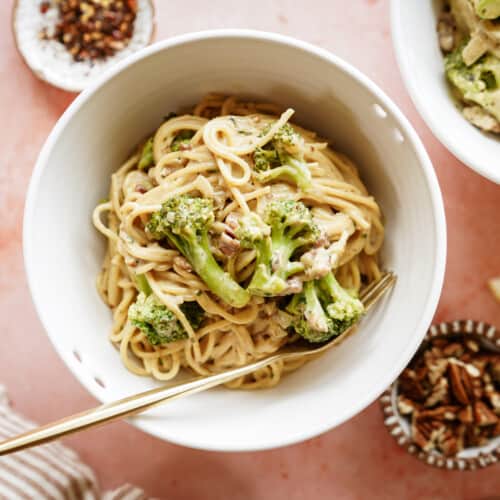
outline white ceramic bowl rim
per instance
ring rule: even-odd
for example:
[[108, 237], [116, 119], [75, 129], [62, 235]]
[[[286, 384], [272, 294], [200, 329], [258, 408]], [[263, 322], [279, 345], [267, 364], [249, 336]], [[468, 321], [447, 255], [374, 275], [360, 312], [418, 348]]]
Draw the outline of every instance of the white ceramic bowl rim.
[[[445, 147], [457, 158], [479, 174], [496, 183], [500, 183], [500, 169], [497, 161], [489, 160], [487, 164], [477, 158], [477, 150], [484, 141], [498, 141], [500, 148], [500, 141], [494, 137], [489, 137], [488, 134], [477, 129], [462, 116], [458, 116], [462, 121], [460, 127], [466, 126], [471, 128], [469, 136], [472, 140], [474, 134], [479, 134], [480, 140], [476, 148], [468, 144], [458, 144], [453, 141], [453, 134], [449, 133], [450, 122], [443, 122], [441, 115], [428, 101], [426, 93], [420, 89], [416, 79], [410, 76], [416, 72], [407, 55], [408, 48], [400, 41], [403, 39], [404, 27], [399, 21], [401, 9], [405, 9], [403, 0], [392, 0], [390, 9], [392, 38], [397, 61], [406, 87], [413, 103], [432, 132]], [[449, 97], [450, 105], [456, 106], [450, 93]], [[436, 48], [438, 43], [436, 39]]]
[[[37, 160], [28, 189], [23, 226], [23, 245], [25, 266], [30, 290], [36, 310], [56, 350], [66, 364], [77, 377], [77, 362], [68, 352], [61, 350], [52, 337], [48, 325], [48, 320], [41, 305], [41, 297], [38, 293], [33, 280], [35, 261], [35, 250], [30, 230], [35, 216], [36, 196], [41, 177], [46, 167], [49, 156], [60, 135], [72, 118], [86, 103], [97, 89], [136, 62], [151, 55], [169, 48], [204, 39], [225, 38], [255, 39], [293, 47], [338, 67], [375, 95], [394, 116], [417, 154], [429, 191], [435, 223], [436, 254], [433, 281], [428, 294], [420, 321], [414, 328], [415, 334], [397, 363], [385, 371], [376, 389], [364, 394], [341, 421], [334, 415], [329, 416], [319, 425], [302, 428], [298, 426], [296, 432], [252, 444], [245, 447], [227, 444], [223, 448], [192, 440], [187, 436], [178, 437], [175, 433], [164, 434], [169, 441], [193, 448], [222, 451], [245, 451], [269, 449], [296, 443], [326, 432], [334, 425], [339, 425], [359, 412], [376, 399], [393, 381], [407, 364], [418, 347], [431, 321], [439, 299], [444, 277], [446, 257], [446, 225], [444, 209], [439, 185], [432, 164], [420, 139], [406, 118], [389, 97], [371, 80], [349, 64], [326, 50], [293, 38], [273, 33], [252, 30], [234, 29], [224, 29], [196, 32], [177, 36], [154, 44], [134, 54], [111, 69], [77, 97], [59, 119], [46, 141]], [[86, 388], [98, 399], [104, 399], [95, 386], [85, 384]], [[146, 432], [150, 432], [144, 422], [139, 419], [130, 419], [132, 423]]]

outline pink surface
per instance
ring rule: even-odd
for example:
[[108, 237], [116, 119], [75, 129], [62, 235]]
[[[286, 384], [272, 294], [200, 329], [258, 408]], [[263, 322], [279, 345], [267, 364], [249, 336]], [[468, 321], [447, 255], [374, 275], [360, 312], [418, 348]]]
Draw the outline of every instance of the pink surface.
[[[224, 454], [195, 451], [159, 441], [122, 422], [65, 439], [97, 472], [102, 484], [107, 487], [132, 482], [146, 489], [149, 494], [168, 499], [297, 499], [301, 498], [372, 499], [450, 498], [479, 499], [500, 494], [500, 466], [473, 473], [444, 472], [427, 467], [401, 451], [386, 432], [377, 403], [373, 405], [352, 420], [322, 436], [298, 445], [261, 453]], [[210, 28], [241, 27], [281, 32], [317, 44], [334, 52], [362, 70], [384, 89], [406, 113], [422, 138], [434, 163], [443, 192], [448, 222], [449, 252], [445, 285], [435, 320], [466, 318], [484, 320], [500, 326], [500, 305], [495, 303], [486, 289], [486, 278], [500, 274], [500, 188], [468, 170], [437, 142], [416, 112], [402, 84], [391, 47], [388, 0], [319, 0], [307, 3], [284, 0], [250, 2], [169, 0], [157, 1], [158, 39], [185, 32]], [[92, 406], [97, 402], [83, 390], [54, 352], [35, 313], [28, 291], [23, 267], [21, 237], [23, 204], [30, 175], [37, 155], [52, 126], [74, 97], [38, 81], [23, 64], [14, 46], [9, 24], [12, 1], [1, 1], [0, 6], [3, 28], [0, 32], [0, 107], [3, 125], [3, 151], [0, 167], [0, 329], [4, 345], [0, 352], [0, 382], [6, 385], [16, 408], [34, 420], [45, 422]]]

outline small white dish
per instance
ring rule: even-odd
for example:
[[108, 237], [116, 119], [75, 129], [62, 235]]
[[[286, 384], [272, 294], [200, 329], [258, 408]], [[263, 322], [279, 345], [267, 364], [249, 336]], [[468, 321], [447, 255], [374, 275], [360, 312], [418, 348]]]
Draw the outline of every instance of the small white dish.
[[17, 0], [13, 6], [12, 25], [16, 45], [23, 60], [38, 78], [66, 91], [75, 92], [80, 92], [112, 66], [150, 43], [154, 36], [155, 25], [154, 18], [154, 6], [152, 0], [137, 0], [137, 14], [134, 23], [133, 35], [126, 47], [103, 60], [75, 62], [73, 58], [64, 45], [54, 40], [41, 40], [39, 34], [43, 28], [55, 26], [57, 19], [57, 10], [53, 8], [45, 14], [40, 13], [40, 0]]
[[162, 41], [120, 63], [75, 99], [55, 126], [39, 156], [29, 188], [24, 219], [24, 251], [27, 274], [35, 306], [55, 348], [80, 382], [101, 401], [107, 402], [158, 386], [152, 379], [133, 375], [123, 367], [118, 353], [108, 340], [112, 314], [97, 294], [95, 280], [102, 263], [106, 242], [90, 223], [94, 205], [107, 194], [111, 176], [140, 139], [157, 127], [166, 113], [191, 106], [210, 91], [253, 96], [297, 109], [294, 121], [329, 138], [335, 148], [348, 154], [360, 167], [361, 174], [384, 211], [387, 234], [382, 253], [383, 266], [396, 272], [399, 280], [392, 293], [365, 318], [358, 331], [335, 349], [287, 376], [274, 389], [246, 392], [221, 388], [170, 403], [130, 420], [135, 426], [162, 439], [196, 448], [231, 451], [268, 449], [293, 443], [318, 435], [344, 422], [376, 399], [409, 362], [426, 332], [438, 303], [444, 275], [446, 248], [446, 225], [440, 189], [431, 163], [414, 129], [390, 99], [364, 75], [331, 53], [303, 42], [275, 34], [243, 30], [223, 30], [189, 34]]
[[443, 58], [439, 45], [436, 29], [441, 2], [430, 0], [391, 0], [391, 19], [393, 44], [403, 79], [415, 106], [431, 130], [448, 150], [474, 171], [500, 185], [500, 137], [483, 132], [467, 121], [463, 116], [458, 105], [452, 96], [445, 77]]

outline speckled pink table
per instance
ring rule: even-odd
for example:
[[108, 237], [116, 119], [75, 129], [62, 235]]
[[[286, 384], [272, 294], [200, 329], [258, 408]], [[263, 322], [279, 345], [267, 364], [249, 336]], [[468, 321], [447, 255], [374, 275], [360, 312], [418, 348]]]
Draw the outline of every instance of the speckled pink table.
[[[269, 452], [230, 454], [195, 451], [165, 443], [140, 432], [125, 423], [114, 424], [65, 439], [96, 471], [103, 486], [109, 487], [131, 481], [159, 498], [180, 500], [243, 499], [393, 499], [434, 498], [473, 499], [500, 498], [500, 465], [475, 473], [444, 472], [429, 468], [401, 451], [386, 432], [377, 403], [354, 418], [324, 435], [298, 445]], [[448, 222], [449, 253], [445, 284], [436, 320], [464, 318], [480, 319], [500, 326], [500, 305], [494, 302], [485, 285], [487, 277], [500, 274], [500, 188], [465, 168], [434, 138], [415, 110], [402, 84], [391, 47], [388, 0], [315, 0], [308, 2], [286, 0], [239, 2], [224, 0], [199, 1], [157, 0], [158, 39], [185, 32], [210, 28], [241, 27], [281, 32], [317, 44], [334, 52], [366, 73], [392, 97], [413, 123], [429, 151], [442, 187]], [[0, 32], [0, 111], [2, 119], [2, 152], [0, 159], [0, 328], [4, 348], [0, 350], [0, 382], [6, 385], [16, 408], [34, 420], [44, 422], [90, 407], [96, 403], [72, 376], [54, 352], [34, 311], [24, 275], [21, 240], [23, 205], [29, 178], [38, 152], [53, 125], [74, 97], [38, 81], [23, 64], [15, 49], [9, 24], [12, 0], [1, 0], [0, 15], [3, 20]]]

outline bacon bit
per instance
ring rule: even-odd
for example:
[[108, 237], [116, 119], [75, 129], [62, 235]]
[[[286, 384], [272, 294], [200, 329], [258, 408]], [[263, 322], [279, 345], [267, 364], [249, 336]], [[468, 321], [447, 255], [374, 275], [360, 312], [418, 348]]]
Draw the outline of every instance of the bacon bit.
[[319, 247], [321, 248], [314, 248], [303, 254], [300, 260], [305, 268], [305, 274], [307, 279], [318, 279], [323, 277], [331, 271], [330, 255], [325, 248]]
[[437, 28], [439, 43], [442, 51], [446, 53], [452, 51], [456, 45], [457, 37], [457, 31], [454, 18], [452, 14], [448, 12], [444, 12], [439, 16]]
[[287, 285], [288, 285], [281, 295], [285, 295], [299, 293], [303, 290], [303, 285], [302, 281], [298, 278], [291, 278], [287, 280]]
[[187, 151], [192, 149], [192, 148], [191, 144], [187, 143], [181, 142], [179, 146], [179, 150], [182, 151]]
[[175, 266], [182, 270], [186, 272], [190, 272], [192, 271], [192, 267], [188, 261], [184, 257], [180, 256], [176, 256], [173, 261], [174, 265]]
[[316, 248], [328, 246], [330, 242], [326, 233], [322, 231], [319, 237], [315, 243], [314, 242], [314, 247]]
[[225, 232], [221, 234], [219, 244], [219, 248], [223, 254], [227, 256], [231, 256], [238, 252], [240, 248], [240, 243], [238, 239], [235, 239]]
[[147, 192], [147, 189], [141, 184], [137, 184], [135, 187], [135, 191], [140, 193], [143, 194]]
[[234, 239], [238, 239], [237, 238], [235, 231], [230, 227], [226, 225], [225, 229], [225, 233], [229, 236]]
[[231, 213], [226, 217], [225, 221], [226, 225], [233, 230], [236, 230], [239, 226], [238, 220], [238, 216], [236, 214], [232, 213]]
[[128, 266], [132, 267], [136, 267], [138, 264], [137, 258], [136, 260], [135, 258], [128, 256], [125, 257], [125, 262]]

